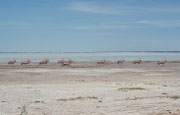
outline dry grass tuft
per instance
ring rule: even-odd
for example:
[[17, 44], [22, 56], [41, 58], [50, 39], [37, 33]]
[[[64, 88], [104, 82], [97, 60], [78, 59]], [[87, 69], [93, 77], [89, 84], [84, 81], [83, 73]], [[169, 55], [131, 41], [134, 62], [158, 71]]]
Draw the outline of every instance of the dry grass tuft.
[[163, 85], [163, 87], [167, 87], [167, 85]]
[[25, 105], [23, 105], [21, 109], [21, 111], [20, 115], [27, 115], [28, 113]]
[[124, 100], [138, 100], [147, 99], [160, 98], [167, 98], [177, 100], [175, 99], [180, 99], [180, 96], [178, 95], [174, 95], [176, 96], [160, 96], [146, 97], [137, 97], [131, 98], [129, 97]]
[[147, 90], [145, 88], [137, 87], [127, 87], [123, 88], [120, 88], [117, 90], [125, 92], [131, 90], [131, 91], [134, 90]]
[[90, 96], [84, 97], [82, 97], [78, 96], [80, 97], [70, 98], [66, 99], [66, 98], [57, 99], [57, 101], [73, 101], [78, 100], [91, 99], [98, 99], [98, 97], [93, 97], [95, 96], [91, 97]]
[[174, 95], [176, 96], [170, 96], [169, 98], [176, 100], [176, 99], [180, 99], [180, 96], [178, 95]]
[[35, 103], [44, 103], [44, 101], [40, 101], [36, 100], [36, 101], [33, 102]]
[[137, 97], [131, 98], [129, 97], [124, 100], [140, 100], [146, 98], [144, 97]]

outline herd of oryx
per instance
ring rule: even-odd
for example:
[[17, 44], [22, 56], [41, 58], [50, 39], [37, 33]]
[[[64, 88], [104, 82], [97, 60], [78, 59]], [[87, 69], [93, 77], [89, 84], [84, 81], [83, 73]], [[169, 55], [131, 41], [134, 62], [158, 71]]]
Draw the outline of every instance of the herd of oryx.
[[[66, 61], [64, 60], [60, 60], [56, 63], [59, 64], [61, 64], [61, 66], [70, 66], [72, 62], [71, 60]], [[39, 65], [48, 64], [49, 60], [47, 59], [41, 61], [40, 60]], [[160, 65], [165, 65], [163, 64], [167, 63], [167, 61], [165, 58], [164, 60], [158, 61], [157, 64]], [[32, 62], [30, 61], [32, 60], [26, 60], [24, 61], [23, 61], [19, 64], [23, 65], [26, 65]], [[135, 60], [134, 59], [133, 64], [138, 64], [142, 63], [142, 62], [141, 58], [140, 60]], [[97, 61], [97, 64], [103, 64], [107, 61], [105, 60], [106, 59]], [[14, 59], [8, 62], [9, 66], [11, 64], [15, 64], [16, 62], [16, 60]], [[124, 60], [119, 60], [118, 59], [117, 64], [122, 64], [126, 61]]]
[[[164, 60], [158, 61], [157, 64], [159, 65], [163, 65], [168, 62], [167, 61], [166, 59]], [[142, 63], [142, 60], [135, 60], [134, 59], [133, 64], [138, 64]], [[96, 63], [99, 64], [104, 64], [105, 62], [105, 58], [104, 60], [100, 60]], [[126, 61], [124, 60], [119, 60], [118, 59], [117, 64], [122, 64]]]
[[[61, 66], [70, 66], [72, 62], [71, 60], [66, 61], [64, 60], [60, 60], [56, 63], [59, 64], [61, 64]], [[40, 60], [39, 65], [47, 64], [50, 62], [48, 61], [50, 60], [46, 59], [41, 61]], [[27, 65], [32, 62], [30, 61], [32, 60], [27, 60], [23, 61], [19, 64], [23, 65]], [[17, 63], [16, 62], [16, 61], [14, 58], [12, 61], [11, 59], [8, 63], [9, 65]]]

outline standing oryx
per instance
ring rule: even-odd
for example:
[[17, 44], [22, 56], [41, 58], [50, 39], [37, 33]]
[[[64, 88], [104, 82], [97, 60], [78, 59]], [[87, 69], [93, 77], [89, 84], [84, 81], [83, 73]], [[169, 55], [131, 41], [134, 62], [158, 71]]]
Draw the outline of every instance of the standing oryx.
[[70, 59], [69, 61], [65, 61], [61, 63], [61, 66], [70, 66], [72, 62]]
[[26, 61], [22, 61], [21, 64], [22, 65], [26, 65], [30, 63], [32, 61], [30, 60], [24, 60]]
[[138, 64], [142, 63], [142, 62], [141, 58], [140, 60], [137, 60], [133, 61], [133, 64]]
[[65, 60], [58, 60], [57, 64], [61, 64], [65, 62]]
[[49, 63], [49, 60], [47, 59], [40, 61], [39, 64], [40, 65]]
[[105, 59], [103, 60], [101, 60], [97, 61], [97, 64], [104, 64], [105, 63]]
[[122, 64], [126, 61], [124, 60], [119, 60], [118, 59], [117, 64], [121, 64], [120, 63]]
[[11, 60], [7, 63], [10, 65], [11, 64], [15, 64], [16, 62], [16, 60], [14, 59], [12, 60]]
[[158, 61], [157, 64], [159, 65], [163, 65], [168, 62], [167, 61], [165, 58], [164, 60]]

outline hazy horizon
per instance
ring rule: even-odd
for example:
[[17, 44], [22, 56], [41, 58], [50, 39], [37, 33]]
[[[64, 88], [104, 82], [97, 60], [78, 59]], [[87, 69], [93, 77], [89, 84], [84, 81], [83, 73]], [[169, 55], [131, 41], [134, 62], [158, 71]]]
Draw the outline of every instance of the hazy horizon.
[[0, 51], [0, 53], [101, 53], [116, 52], [121, 52], [119, 53], [124, 52], [145, 52], [149, 53], [147, 52], [157, 53], [155, 52], [160, 53], [167, 52], [172, 53], [170, 52], [175, 53], [177, 53], [175, 52], [180, 53], [180, 51], [174, 51], [176, 50], [172, 51], [173, 50], [169, 51], [138, 51], [140, 50], [136, 51], [132, 51], [128, 50], [130, 51], [7, 51], [9, 52]]

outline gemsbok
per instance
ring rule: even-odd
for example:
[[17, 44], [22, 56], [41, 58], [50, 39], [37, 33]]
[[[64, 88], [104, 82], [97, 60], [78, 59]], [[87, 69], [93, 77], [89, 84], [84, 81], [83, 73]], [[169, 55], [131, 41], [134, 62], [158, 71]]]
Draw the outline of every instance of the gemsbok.
[[39, 65], [46, 64], [50, 61], [47, 59], [45, 60], [43, 60], [39, 62]]
[[142, 60], [137, 60], [133, 61], [133, 64], [138, 64], [142, 63]]
[[97, 61], [97, 64], [104, 64], [105, 63], [105, 59], [103, 60], [101, 60]]
[[11, 59], [8, 63], [9, 65], [17, 63], [16, 62], [16, 60], [14, 58], [12, 61]]
[[121, 64], [120, 63], [122, 64], [126, 61], [124, 60], [119, 60], [118, 59], [117, 64]]
[[69, 61], [64, 61], [62, 64], [61, 62], [61, 66], [70, 66], [72, 62], [70, 59]]
[[65, 60], [60, 60], [56, 63], [59, 64], [61, 64], [65, 62]]
[[30, 60], [26, 60], [22, 62], [21, 61], [21, 65], [26, 65], [30, 63], [32, 61]]
[[159, 65], [163, 65], [168, 62], [167, 61], [166, 59], [164, 60], [158, 61], [157, 64]]

